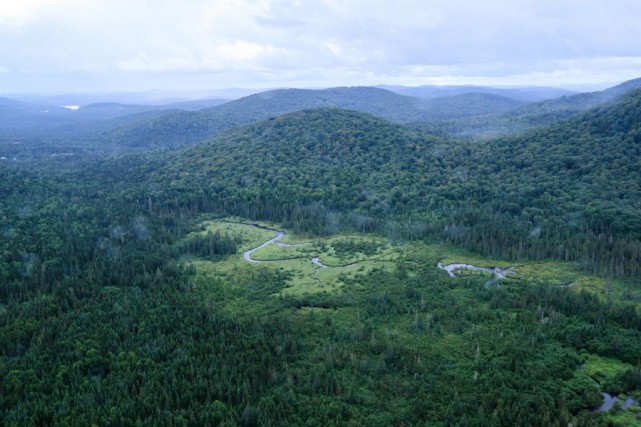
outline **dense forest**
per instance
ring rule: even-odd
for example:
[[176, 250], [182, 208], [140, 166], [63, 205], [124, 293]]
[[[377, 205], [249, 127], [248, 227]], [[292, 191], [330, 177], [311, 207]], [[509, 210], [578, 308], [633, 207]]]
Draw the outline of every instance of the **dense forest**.
[[[319, 91], [302, 103], [308, 91], [258, 94], [252, 101], [293, 96], [281, 113], [268, 109], [239, 123], [230, 113], [248, 104], [223, 105], [189, 113], [134, 109], [135, 116], [114, 116], [77, 125], [88, 139], [66, 141], [63, 133], [46, 141], [36, 132], [15, 146], [13, 136], [0, 145], [0, 359], [0, 425], [46, 425], [310, 425], [468, 425], [620, 425], [639, 421], [629, 412], [613, 416], [593, 410], [602, 403], [601, 391], [628, 394], [641, 391], [641, 313], [637, 305], [641, 264], [641, 92], [620, 93], [545, 126], [497, 139], [458, 140], [444, 132], [432, 134], [361, 112], [335, 108], [333, 95], [352, 100], [352, 110], [369, 103], [363, 92], [380, 96], [381, 89]], [[203, 218], [229, 218], [268, 222], [311, 242], [342, 234], [350, 236], [329, 244], [341, 259], [355, 252], [374, 259], [383, 257], [372, 235], [394, 248], [396, 256], [373, 268], [336, 276], [339, 291], [290, 293], [294, 274], [276, 265], [244, 263], [241, 252], [254, 244], [246, 234], [203, 230]], [[621, 297], [530, 277], [508, 278], [496, 285], [493, 278], [472, 274], [451, 278], [435, 266], [452, 252], [510, 263], [569, 262], [575, 273], [626, 286]], [[180, 149], [120, 153], [92, 145], [125, 131], [130, 145], [150, 148], [158, 130]], [[523, 102], [476, 95], [439, 102], [455, 111], [470, 102], [469, 119], [479, 118], [480, 110], [516, 108]], [[596, 357], [614, 361], [624, 368], [597, 384], [582, 371]], [[388, 114], [404, 115], [403, 102], [419, 112], [415, 99], [386, 93]], [[217, 118], [191, 132], [187, 116]], [[135, 124], [152, 119], [148, 136]], [[74, 156], [51, 156], [74, 147]], [[177, 121], [162, 121], [166, 113]]]
[[165, 201], [165, 205], [202, 206], [251, 218], [280, 221], [296, 230], [330, 234], [345, 223], [362, 231], [384, 231], [401, 222], [423, 229], [423, 237], [412, 230], [410, 238], [439, 236], [489, 255], [512, 259], [537, 259], [552, 258], [580, 261], [591, 271], [614, 276], [638, 276], [641, 271], [641, 223], [640, 162], [641, 93], [635, 92], [616, 104], [598, 109], [563, 123], [515, 137], [480, 143], [453, 143], [448, 140], [415, 132], [359, 113], [328, 109], [303, 111], [230, 132], [188, 149], [160, 157], [151, 154], [149, 188], [149, 195]]

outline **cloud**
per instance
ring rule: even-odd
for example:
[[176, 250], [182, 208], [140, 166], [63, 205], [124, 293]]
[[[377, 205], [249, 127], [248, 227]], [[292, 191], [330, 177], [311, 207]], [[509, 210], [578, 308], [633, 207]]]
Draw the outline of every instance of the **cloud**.
[[165, 72], [169, 71], [196, 72], [207, 72], [243, 70], [260, 70], [266, 67], [262, 65], [263, 61], [268, 61], [280, 55], [286, 54], [285, 50], [269, 45], [263, 45], [242, 40], [237, 40], [233, 42], [217, 45], [190, 57], [184, 56], [175, 56], [163, 54], [156, 55], [152, 58], [143, 53], [139, 54], [132, 58], [117, 62], [118, 68], [125, 71], [142, 72]]
[[38, 18], [38, 16], [46, 13], [51, 10], [71, 8], [80, 3], [78, 0], [22, 0], [18, 1], [8, 1], [0, 3], [0, 27], [6, 26], [11, 27], [20, 26]]
[[[78, 0], [21, 0], [0, 5], [0, 56], [5, 67], [15, 73], [35, 76], [92, 74], [96, 83], [118, 73], [153, 74], [167, 84], [177, 84], [185, 73], [216, 73], [218, 86], [243, 85], [255, 87], [264, 84], [283, 86], [321, 85], [336, 82], [344, 84], [458, 82], [499, 81], [562, 82], [604, 79], [612, 81], [639, 69], [637, 60], [641, 55], [641, 4], [636, 0], [584, 0], [578, 8], [575, 1], [536, 2], [528, 0], [487, 0], [477, 5], [461, 0], [257, 0], [192, 0], [179, 3], [169, 0], [98, 0], [90, 2]], [[74, 79], [84, 84], [92, 79]]]

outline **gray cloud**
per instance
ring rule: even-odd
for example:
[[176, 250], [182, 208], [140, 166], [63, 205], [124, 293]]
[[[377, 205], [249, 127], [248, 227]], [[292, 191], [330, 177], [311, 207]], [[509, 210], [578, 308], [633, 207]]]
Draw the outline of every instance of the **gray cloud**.
[[0, 5], [0, 91], [143, 90], [156, 87], [185, 89], [223, 87], [316, 86], [387, 83], [424, 84], [434, 83], [521, 84], [557, 84], [615, 82], [638, 76], [641, 54], [641, 4], [635, 0], [581, 1], [487, 0], [477, 5], [461, 0], [311, 0], [301, 1], [267, 0], [194, 0], [178, 3], [167, 0], [117, 0], [89, 2], [78, 0], [23, 0], [12, 5]]

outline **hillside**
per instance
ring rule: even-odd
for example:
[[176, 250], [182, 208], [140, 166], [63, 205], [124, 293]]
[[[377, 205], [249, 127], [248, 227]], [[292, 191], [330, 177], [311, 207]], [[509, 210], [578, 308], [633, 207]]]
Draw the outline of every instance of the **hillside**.
[[[329, 209], [347, 212], [360, 210], [369, 214], [379, 211], [383, 216], [395, 209], [406, 210], [406, 203], [419, 204], [426, 174], [434, 172], [428, 166], [436, 161], [430, 154], [435, 145], [444, 142], [437, 138], [431, 138], [362, 113], [335, 109], [315, 109], [283, 115], [257, 124], [223, 133], [209, 140], [166, 157], [152, 156], [168, 166], [151, 165], [150, 172], [154, 188], [162, 188], [163, 197], [185, 199], [183, 203], [189, 203], [195, 187], [214, 202], [253, 212], [249, 216], [269, 215], [274, 218], [289, 217], [296, 208], [319, 203]], [[316, 230], [324, 230], [324, 209], [314, 213], [319, 216], [321, 223], [313, 225]], [[401, 184], [405, 187], [402, 192], [398, 191]]]
[[[502, 114], [522, 106], [524, 102], [498, 95], [486, 93], [471, 92], [458, 95], [437, 98], [421, 101], [420, 108], [424, 111], [419, 120], [426, 122], [437, 122], [447, 120], [464, 119]], [[402, 122], [414, 121], [411, 117]]]
[[611, 101], [634, 90], [641, 88], [641, 79], [631, 80], [602, 91], [565, 96], [558, 98], [528, 105], [504, 115], [507, 119], [522, 120], [527, 117], [529, 122], [536, 125], [548, 124], [550, 120], [554, 120], [560, 118], [566, 118]]
[[451, 136], [469, 139], [481, 138], [488, 139], [517, 133], [569, 119], [588, 110], [614, 101], [618, 98], [636, 89], [641, 88], [641, 79], [634, 79], [602, 91], [571, 95], [528, 104], [498, 114], [472, 118], [458, 119], [445, 119], [438, 123], [415, 123], [418, 127], [429, 131], [447, 134]]
[[363, 112], [395, 123], [410, 124], [419, 129], [448, 136], [467, 139], [488, 139], [517, 133], [565, 120], [589, 109], [609, 102], [641, 85], [640, 78], [600, 92], [571, 95], [533, 103], [529, 103], [493, 93], [468, 92], [456, 95], [433, 98], [418, 98], [400, 95], [386, 90], [370, 87], [336, 88], [321, 90], [284, 89], [265, 92], [253, 95], [215, 107], [194, 111], [172, 112], [147, 119], [133, 120], [104, 135], [107, 142], [115, 146], [134, 148], [163, 148], [190, 145], [229, 129], [262, 121], [279, 115], [306, 109], [330, 107]]
[[[519, 246], [526, 247], [527, 235], [533, 231], [544, 233], [553, 240], [556, 233], [569, 243], [559, 249], [555, 256], [574, 258], [573, 252], [584, 252], [586, 258], [592, 249], [577, 236], [587, 231], [606, 247], [614, 235], [621, 239], [620, 244], [609, 247], [620, 261], [606, 268], [612, 274], [622, 274], [627, 269], [638, 272], [639, 240], [641, 233], [641, 166], [641, 91], [635, 91], [616, 102], [582, 114], [568, 121], [529, 132], [517, 137], [494, 140], [477, 146], [469, 166], [471, 175], [484, 176], [493, 183], [496, 195], [490, 206], [490, 210], [503, 216], [503, 221], [512, 222], [515, 218], [530, 226], [521, 230], [521, 237], [512, 236]], [[584, 263], [591, 269], [600, 269], [599, 263], [594, 257]], [[470, 224], [487, 224], [487, 218], [476, 217]], [[625, 259], [630, 259], [631, 263], [626, 265]]]
[[420, 122], [431, 122], [449, 119], [502, 113], [522, 105], [521, 102], [490, 94], [465, 94], [454, 97], [427, 100], [403, 96], [384, 90], [370, 87], [351, 87], [319, 90], [285, 89], [265, 92], [253, 95], [215, 107], [193, 112], [182, 112], [166, 114], [149, 120], [135, 121], [113, 131], [109, 136], [111, 143], [123, 146], [157, 148], [188, 145], [202, 140], [219, 132], [239, 126], [255, 123], [282, 114], [313, 108], [329, 107], [353, 110], [369, 114], [397, 123]]
[[416, 116], [417, 100], [407, 97], [400, 96], [384, 90], [363, 87], [361, 88], [339, 88], [323, 90], [284, 89], [264, 92], [226, 103], [218, 107], [209, 108], [194, 112], [181, 112], [168, 114], [149, 120], [134, 122], [113, 131], [110, 136], [111, 141], [117, 145], [140, 147], [156, 147], [188, 145], [202, 140], [224, 130], [261, 121], [282, 114], [310, 108], [333, 107], [352, 109], [385, 116], [391, 115], [399, 120], [407, 115]]
[[[332, 212], [357, 212], [379, 224], [383, 218], [430, 218], [428, 226], [459, 243], [501, 257], [557, 257], [580, 260], [591, 255], [590, 246], [579, 243], [587, 239], [597, 245], [604, 260], [592, 260], [591, 268], [617, 275], [638, 274], [640, 246], [638, 238], [641, 227], [641, 197], [639, 169], [639, 93], [634, 93], [618, 103], [584, 114], [572, 120], [517, 137], [478, 144], [457, 143], [422, 134], [360, 113], [331, 109], [311, 110], [278, 117], [261, 123], [222, 134], [206, 142], [179, 152], [153, 175], [166, 198], [189, 201], [195, 187], [201, 199], [245, 216], [278, 220], [290, 217], [297, 208], [321, 204], [313, 209], [316, 220], [315, 229], [322, 230]], [[608, 243], [612, 238], [622, 239], [628, 249], [618, 266], [606, 266], [603, 261], [619, 252]], [[447, 232], [454, 224], [463, 231], [460, 235]]]
[[574, 94], [572, 91], [553, 87], [525, 87], [503, 88], [468, 85], [451, 85], [439, 86], [423, 85], [414, 87], [410, 86], [379, 85], [378, 87], [403, 95], [416, 97], [433, 98], [450, 97], [470, 93], [478, 93], [491, 94], [525, 102], [536, 102]]

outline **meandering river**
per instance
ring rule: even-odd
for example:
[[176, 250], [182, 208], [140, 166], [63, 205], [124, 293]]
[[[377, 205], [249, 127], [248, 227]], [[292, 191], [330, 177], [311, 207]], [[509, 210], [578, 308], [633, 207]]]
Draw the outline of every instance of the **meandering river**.
[[[276, 236], [256, 247], [248, 250], [244, 252], [243, 257], [247, 262], [254, 263], [277, 262], [282, 260], [258, 260], [251, 257], [251, 254], [265, 247], [282, 239], [287, 234], [283, 231], [253, 224], [245, 224], [261, 229], [271, 231], [277, 233]], [[308, 276], [315, 281], [317, 285], [320, 285], [320, 281], [318, 278], [318, 273], [320, 269], [331, 268], [349, 268], [357, 264], [355, 263], [342, 266], [328, 266], [321, 263], [319, 257], [312, 257], [311, 262], [318, 267]], [[292, 244], [282, 243], [278, 243], [279, 246], [284, 247], [292, 247], [303, 246], [311, 243], [307, 242], [305, 243]]]

